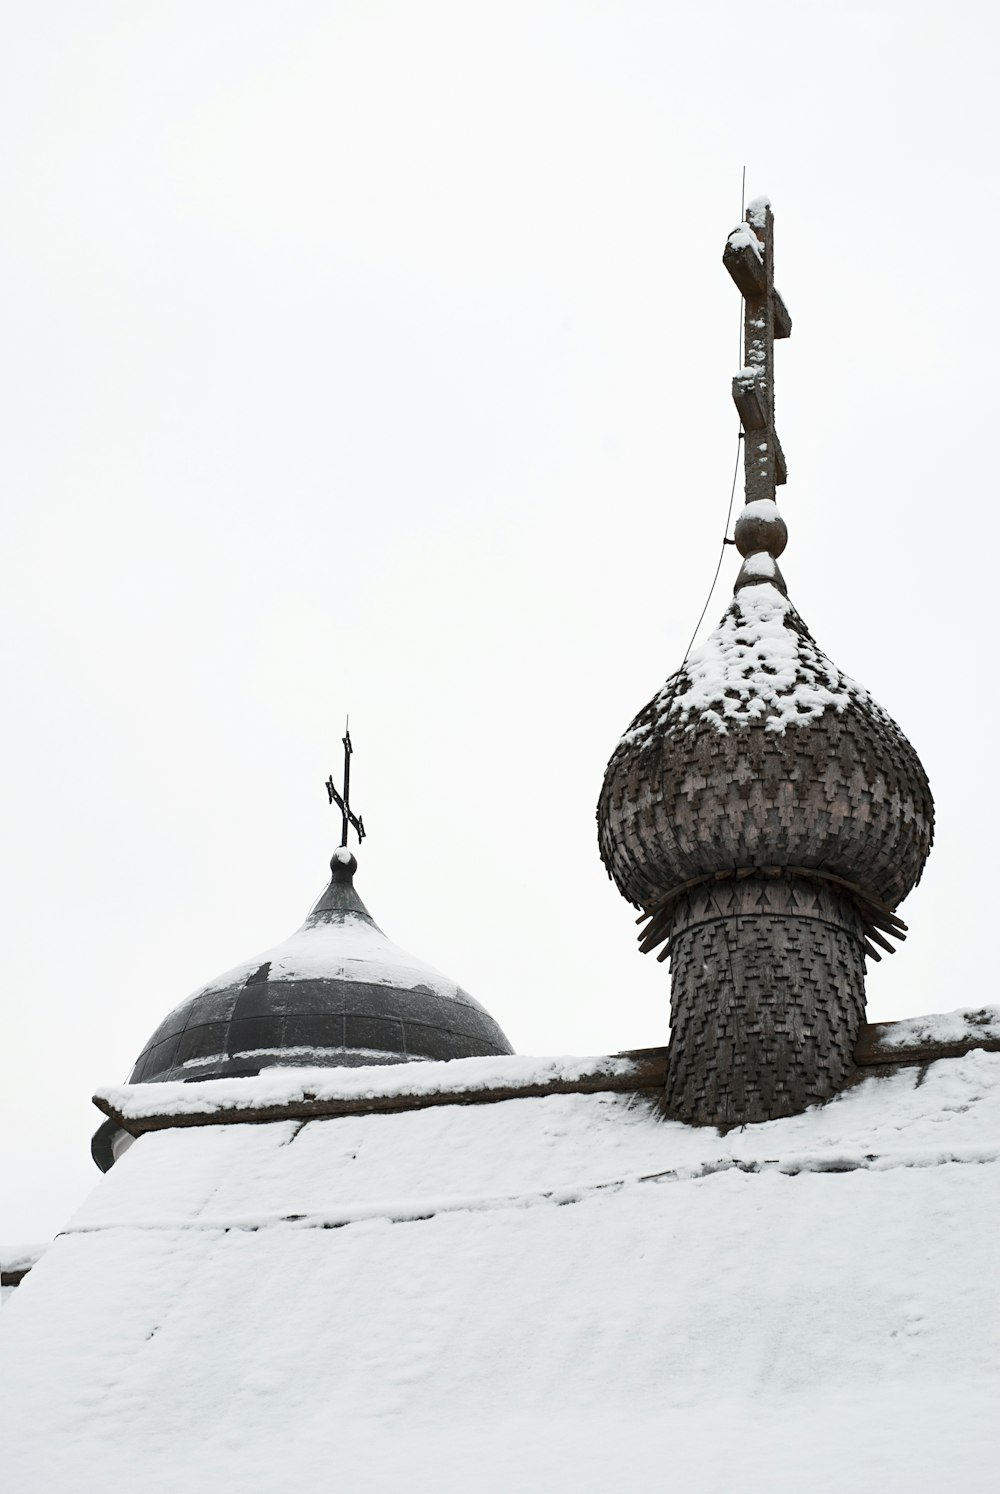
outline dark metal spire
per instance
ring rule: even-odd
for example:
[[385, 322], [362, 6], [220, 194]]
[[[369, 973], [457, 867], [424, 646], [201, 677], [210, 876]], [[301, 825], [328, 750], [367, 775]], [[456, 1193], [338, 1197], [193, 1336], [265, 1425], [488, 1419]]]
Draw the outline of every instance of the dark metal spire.
[[353, 751], [349, 730], [349, 716], [345, 722], [345, 735], [342, 740], [344, 748], [344, 783], [343, 796], [338, 792], [331, 775], [326, 782], [329, 803], [337, 805], [341, 809], [342, 821], [342, 832], [341, 847], [346, 848], [348, 841], [349, 828], [354, 827], [360, 843], [366, 836], [362, 818], [354, 813], [350, 807], [350, 762]]

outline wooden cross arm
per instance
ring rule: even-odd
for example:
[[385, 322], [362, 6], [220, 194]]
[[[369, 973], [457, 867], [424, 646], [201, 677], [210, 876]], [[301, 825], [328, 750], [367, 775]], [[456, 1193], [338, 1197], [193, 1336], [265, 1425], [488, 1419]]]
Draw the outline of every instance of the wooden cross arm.
[[727, 241], [723, 256], [723, 262], [744, 298], [748, 299], [765, 295], [767, 290], [767, 279], [761, 246], [750, 228], [743, 225], [734, 231]]
[[[766, 295], [767, 289], [767, 277], [759, 242], [749, 227], [742, 227], [731, 234], [724, 251], [723, 262], [744, 298], [749, 299]], [[774, 335], [777, 340], [791, 336], [792, 319], [779, 292], [775, 289], [773, 293], [774, 315]]]
[[745, 432], [753, 432], [766, 429], [769, 424], [769, 413], [766, 400], [759, 386], [759, 372], [755, 369], [747, 369], [734, 377], [732, 383], [732, 396]]

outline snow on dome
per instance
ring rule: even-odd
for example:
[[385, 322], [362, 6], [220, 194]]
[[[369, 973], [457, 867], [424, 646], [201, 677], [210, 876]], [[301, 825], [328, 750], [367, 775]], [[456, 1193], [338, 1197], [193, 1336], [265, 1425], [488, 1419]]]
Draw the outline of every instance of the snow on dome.
[[632, 722], [609, 760], [598, 806], [601, 857], [623, 895], [640, 908], [651, 909], [677, 885], [727, 869], [770, 866], [826, 868], [895, 908], [918, 881], [933, 838], [933, 801], [921, 761], [903, 732], [863, 686], [846, 676], [819, 648], [793, 604], [774, 584], [760, 582], [741, 587], [711, 635], [666, 682]]
[[[774, 733], [809, 724], [831, 709], [840, 713], [853, 701], [881, 711], [865, 689], [841, 673], [815, 644], [788, 598], [766, 582], [742, 589], [703, 646], [692, 653], [680, 672], [670, 677], [652, 703], [623, 736], [623, 743], [641, 743], [670, 714], [691, 725], [698, 716], [722, 733], [738, 721], [757, 721]], [[768, 511], [754, 517], [770, 517], [777, 507], [765, 500], [746, 507]], [[768, 555], [750, 557], [760, 563], [761, 572], [775, 564]]]
[[392, 943], [369, 917], [349, 910], [339, 922], [308, 923], [281, 943], [234, 967], [203, 987], [200, 994], [208, 994], [243, 984], [257, 970], [267, 964], [269, 981], [319, 980], [347, 980], [362, 984], [381, 985], [400, 989], [421, 988], [448, 999], [463, 999], [459, 984]]

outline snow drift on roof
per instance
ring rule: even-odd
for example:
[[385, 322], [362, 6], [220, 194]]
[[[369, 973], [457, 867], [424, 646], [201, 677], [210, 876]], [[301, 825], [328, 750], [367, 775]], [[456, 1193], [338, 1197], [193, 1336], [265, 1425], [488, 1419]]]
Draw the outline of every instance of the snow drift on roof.
[[635, 1065], [627, 1055], [588, 1058], [500, 1055], [406, 1065], [373, 1065], [354, 1068], [271, 1068], [256, 1076], [199, 1082], [179, 1081], [102, 1087], [97, 1095], [125, 1120], [141, 1120], [154, 1115], [195, 1115], [270, 1108], [303, 1100], [359, 1100], [400, 1095], [431, 1095], [493, 1090], [511, 1086], [571, 1081], [600, 1072], [609, 1076], [629, 1076]]
[[250, 1488], [432, 1494], [621, 1490], [654, 1477], [671, 1491], [837, 1494], [852, 1486], [888, 1494], [993, 1493], [998, 1442], [1000, 1304], [991, 1288], [1000, 1218], [1000, 1055], [979, 1053], [863, 1083], [820, 1110], [725, 1136], [664, 1122], [629, 1095], [568, 1095], [341, 1119], [204, 1127], [146, 1134], [129, 1150], [18, 1290], [0, 1325], [0, 1413], [8, 1486], [57, 1494], [142, 1487], [144, 1494], [244, 1494]]

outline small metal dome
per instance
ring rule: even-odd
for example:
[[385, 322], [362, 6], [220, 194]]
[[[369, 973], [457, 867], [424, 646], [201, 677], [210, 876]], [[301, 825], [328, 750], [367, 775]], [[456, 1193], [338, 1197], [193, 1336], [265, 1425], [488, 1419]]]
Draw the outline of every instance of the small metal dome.
[[512, 1053], [507, 1037], [484, 1009], [453, 981], [396, 947], [379, 929], [352, 885], [357, 859], [342, 847], [331, 860], [332, 880], [301, 928], [282, 944], [214, 980], [179, 1005], [150, 1037], [129, 1078], [130, 1083], [210, 1079], [250, 1075], [270, 1066], [355, 1066]]

